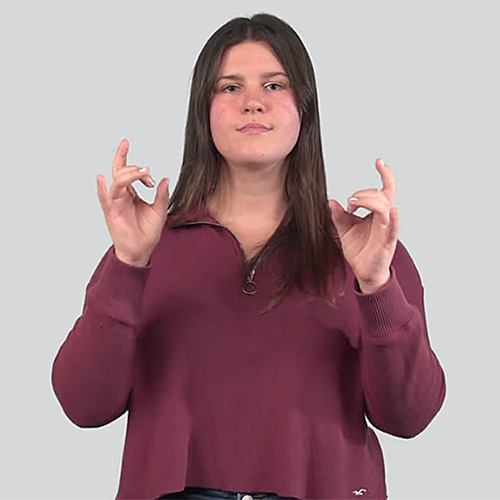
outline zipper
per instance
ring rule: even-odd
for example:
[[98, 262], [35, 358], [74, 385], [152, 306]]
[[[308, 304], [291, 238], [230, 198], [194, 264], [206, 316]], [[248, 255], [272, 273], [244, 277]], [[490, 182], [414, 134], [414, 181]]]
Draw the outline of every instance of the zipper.
[[[261, 254], [248, 274], [245, 279], [245, 282], [241, 288], [242, 292], [248, 295], [255, 295], [257, 291], [257, 285], [254, 279], [256, 269], [262, 258], [264, 254]], [[246, 256], [244, 248], [239, 239], [230, 229], [223, 225], [219, 223], [211, 221], [196, 221], [192, 222], [187, 222], [172, 226], [175, 227], [180, 227], [190, 225], [206, 224], [214, 226], [220, 227], [228, 231], [234, 237], [238, 244], [240, 248], [243, 261], [246, 261]]]

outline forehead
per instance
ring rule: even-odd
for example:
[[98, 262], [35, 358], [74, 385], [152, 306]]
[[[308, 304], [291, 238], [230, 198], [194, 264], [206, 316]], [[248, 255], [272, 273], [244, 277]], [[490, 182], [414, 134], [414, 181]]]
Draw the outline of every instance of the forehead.
[[266, 42], [260, 41], [249, 41], [240, 43], [229, 48], [225, 51], [218, 69], [217, 76], [227, 73], [239, 73], [257, 71], [267, 72], [276, 71], [284, 71], [282, 64], [272, 49]]

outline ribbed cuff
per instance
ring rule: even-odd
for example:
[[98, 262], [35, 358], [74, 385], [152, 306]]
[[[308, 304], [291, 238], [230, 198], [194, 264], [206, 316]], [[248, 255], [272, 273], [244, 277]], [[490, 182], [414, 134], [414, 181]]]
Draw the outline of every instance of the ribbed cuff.
[[131, 324], [135, 324], [139, 323], [142, 308], [143, 294], [148, 277], [152, 267], [150, 263], [145, 267], [139, 267], [128, 264], [117, 258], [113, 248], [111, 248], [99, 281], [94, 290], [102, 307], [112, 316], [117, 319]]
[[391, 274], [389, 281], [380, 289], [373, 293], [367, 294], [361, 293], [357, 282], [355, 288], [355, 294], [357, 298], [363, 322], [363, 336], [378, 338], [384, 337], [392, 334], [398, 331], [411, 320], [415, 312], [413, 308], [408, 302], [397, 279], [395, 270], [391, 266], [390, 270]]

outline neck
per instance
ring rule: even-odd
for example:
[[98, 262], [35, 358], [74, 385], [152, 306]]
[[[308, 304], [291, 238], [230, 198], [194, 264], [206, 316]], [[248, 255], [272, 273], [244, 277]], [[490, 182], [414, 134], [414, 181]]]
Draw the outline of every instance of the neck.
[[208, 207], [212, 214], [220, 221], [229, 222], [245, 220], [257, 220], [265, 218], [265, 220], [280, 221], [284, 215], [287, 205], [284, 188], [288, 163], [284, 162], [277, 164], [262, 166], [231, 165], [224, 162], [221, 166], [221, 172], [217, 187], [215, 192], [208, 201]]

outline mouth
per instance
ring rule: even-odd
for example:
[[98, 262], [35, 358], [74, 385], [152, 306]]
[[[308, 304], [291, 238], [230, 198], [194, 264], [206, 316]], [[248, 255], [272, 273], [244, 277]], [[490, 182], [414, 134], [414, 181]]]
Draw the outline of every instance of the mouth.
[[237, 130], [241, 132], [252, 133], [260, 133], [268, 131], [272, 129], [264, 124], [253, 122], [245, 124], [241, 128], [240, 126]]

